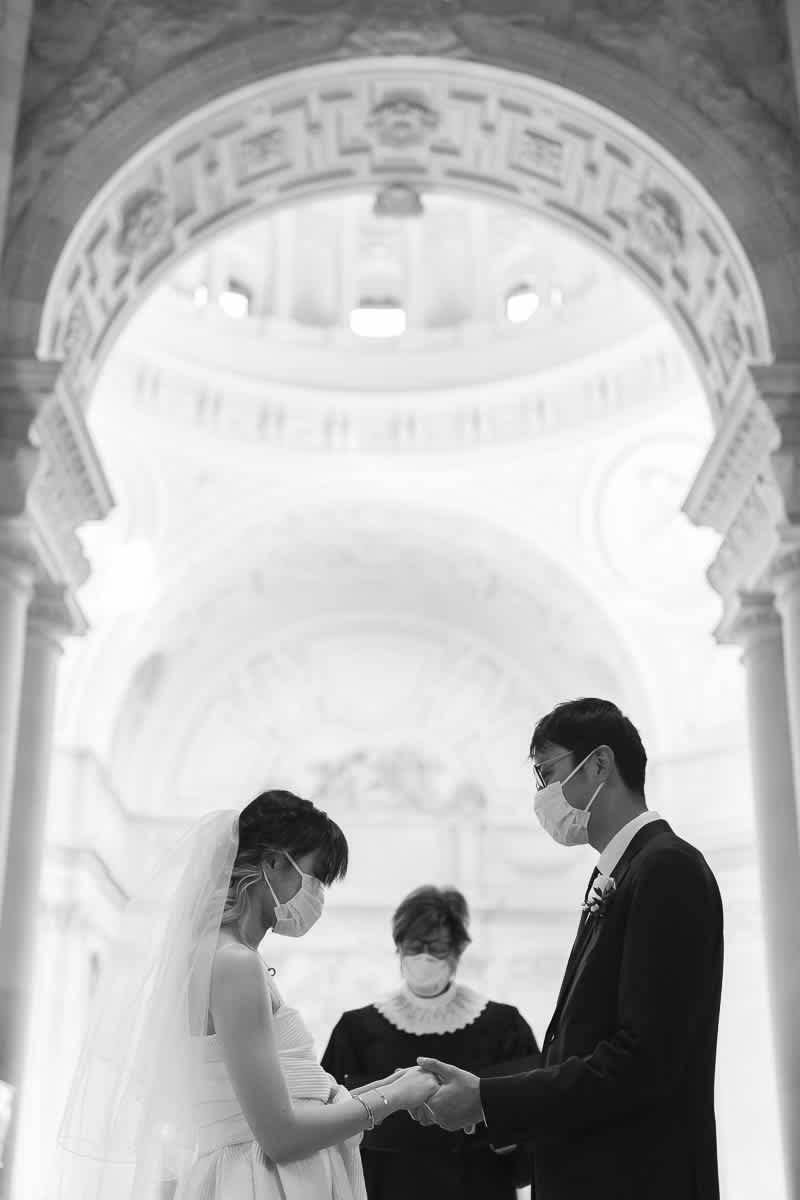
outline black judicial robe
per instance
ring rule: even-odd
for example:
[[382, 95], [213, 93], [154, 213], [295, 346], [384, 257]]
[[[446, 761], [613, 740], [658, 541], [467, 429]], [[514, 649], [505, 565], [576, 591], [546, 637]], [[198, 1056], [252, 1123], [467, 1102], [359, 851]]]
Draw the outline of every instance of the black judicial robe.
[[[405, 1113], [396, 1113], [363, 1137], [361, 1152], [369, 1200], [514, 1200], [516, 1188], [530, 1182], [530, 1158], [526, 1147], [499, 1156], [492, 1148], [483, 1123], [472, 1136], [418, 1125]], [[539, 1061], [538, 1045], [530, 1027], [515, 1007], [489, 1000], [482, 1012], [466, 1027], [446, 1033], [410, 1033], [397, 1028], [373, 1005], [344, 1013], [334, 1028], [322, 1059], [322, 1066], [341, 1083], [351, 1088], [388, 1076], [399, 1066], [413, 1066], [421, 1054], [449, 1062], [481, 1075], [502, 1069], [506, 1061], [523, 1058], [531, 1065]], [[509, 1143], [494, 1142], [499, 1148]]]

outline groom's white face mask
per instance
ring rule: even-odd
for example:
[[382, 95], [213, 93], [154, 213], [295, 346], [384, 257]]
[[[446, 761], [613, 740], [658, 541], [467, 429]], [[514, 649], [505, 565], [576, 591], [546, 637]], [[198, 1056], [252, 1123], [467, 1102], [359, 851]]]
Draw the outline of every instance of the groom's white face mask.
[[581, 769], [598, 747], [591, 751], [573, 770], [564, 781], [555, 781], [536, 792], [534, 807], [536, 815], [546, 832], [559, 844], [567, 846], [581, 845], [588, 843], [588, 829], [591, 806], [604, 785], [603, 780], [595, 790], [584, 809], [575, 808], [567, 801], [562, 788]]

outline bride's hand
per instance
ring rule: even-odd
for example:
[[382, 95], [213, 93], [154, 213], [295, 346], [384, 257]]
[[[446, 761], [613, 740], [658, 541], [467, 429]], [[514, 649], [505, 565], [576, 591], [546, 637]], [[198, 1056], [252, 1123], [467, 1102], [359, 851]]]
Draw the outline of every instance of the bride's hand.
[[398, 1068], [389, 1076], [348, 1090], [352, 1097], [357, 1097], [373, 1089], [386, 1087], [400, 1078], [405, 1074], [407, 1070], [418, 1069], [410, 1067], [408, 1068]]
[[387, 1094], [391, 1096], [393, 1108], [397, 1110], [401, 1109], [410, 1110], [420, 1108], [438, 1089], [440, 1085], [436, 1077], [418, 1067], [408, 1069], [385, 1089]]

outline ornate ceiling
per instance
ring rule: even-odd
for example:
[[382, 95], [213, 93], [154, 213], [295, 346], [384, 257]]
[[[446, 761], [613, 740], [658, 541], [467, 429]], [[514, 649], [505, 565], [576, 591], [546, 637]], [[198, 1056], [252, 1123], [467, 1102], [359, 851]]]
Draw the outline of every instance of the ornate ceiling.
[[[611, 260], [547, 220], [500, 203], [439, 192], [427, 194], [399, 184], [375, 193], [357, 193], [308, 202], [264, 217], [216, 240], [182, 264], [150, 303], [159, 316], [141, 313], [150, 334], [163, 324], [170, 301], [170, 349], [180, 351], [174, 318], [188, 320], [186, 352], [198, 366], [231, 366], [230, 347], [236, 346], [236, 369], [290, 385], [377, 392], [471, 386], [557, 366], [629, 338], [658, 321], [658, 313], [641, 288], [617, 269]], [[406, 312], [407, 330], [402, 336], [377, 342], [355, 335], [349, 326], [352, 309], [381, 300], [392, 300]], [[507, 317], [507, 298], [522, 287], [529, 290], [535, 310], [529, 319], [515, 323]], [[224, 311], [232, 296], [250, 308], [240, 321]], [[386, 193], [400, 195], [402, 202], [385, 200]], [[418, 209], [405, 202], [412, 196]]]
[[[577, 236], [492, 201], [439, 193], [421, 196], [422, 214], [375, 215], [376, 197], [360, 191], [276, 212], [224, 235], [181, 264], [152, 294], [107, 359], [89, 420], [119, 502], [112, 519], [83, 537], [95, 570], [83, 598], [95, 628], [85, 644], [70, 651], [61, 711], [62, 739], [96, 750], [131, 808], [172, 815], [206, 809], [277, 781], [323, 795], [336, 811], [358, 803], [362, 788], [390, 815], [408, 791], [443, 814], [467, 795], [496, 814], [517, 809], [529, 789], [524, 755], [535, 714], [568, 695], [594, 693], [618, 697], [656, 741], [678, 742], [696, 726], [697, 706], [677, 699], [687, 680], [675, 647], [707, 639], [706, 537], [679, 517], [679, 506], [711, 430], [696, 378], [673, 330], [635, 283]], [[408, 333], [387, 343], [357, 337], [347, 326], [368, 285], [408, 310]], [[525, 324], [508, 321], [506, 297], [523, 283], [541, 300]], [[219, 302], [226, 291], [246, 296], [248, 312], [236, 317]]]
[[[536, 440], [583, 426], [655, 413], [697, 384], [678, 337], [642, 288], [599, 251], [545, 219], [492, 201], [438, 192], [419, 196], [422, 212], [401, 216], [375, 215], [381, 196], [358, 192], [299, 205], [246, 224], [187, 259], [141, 307], [104, 368], [104, 385], [143, 414], [179, 430], [236, 443], [306, 451], [404, 453], [457, 451]], [[356, 335], [349, 326], [352, 309], [376, 298], [391, 299], [408, 315], [403, 335], [379, 340]], [[528, 314], [525, 320], [509, 320], [508, 298], [521, 297]]]

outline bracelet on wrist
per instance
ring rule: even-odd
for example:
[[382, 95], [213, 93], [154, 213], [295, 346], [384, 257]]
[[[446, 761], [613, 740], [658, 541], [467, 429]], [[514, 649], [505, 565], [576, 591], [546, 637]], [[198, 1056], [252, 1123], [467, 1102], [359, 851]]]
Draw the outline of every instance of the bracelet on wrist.
[[385, 1119], [385, 1117], [389, 1115], [388, 1111], [389, 1107], [389, 1102], [384, 1093], [377, 1088], [372, 1089], [380, 1098], [384, 1106], [384, 1111], [381, 1115], [381, 1120]]
[[367, 1103], [361, 1096], [355, 1096], [354, 1098], [362, 1105], [367, 1115], [368, 1120], [367, 1131], [372, 1131], [375, 1127], [375, 1116], [374, 1112]]

